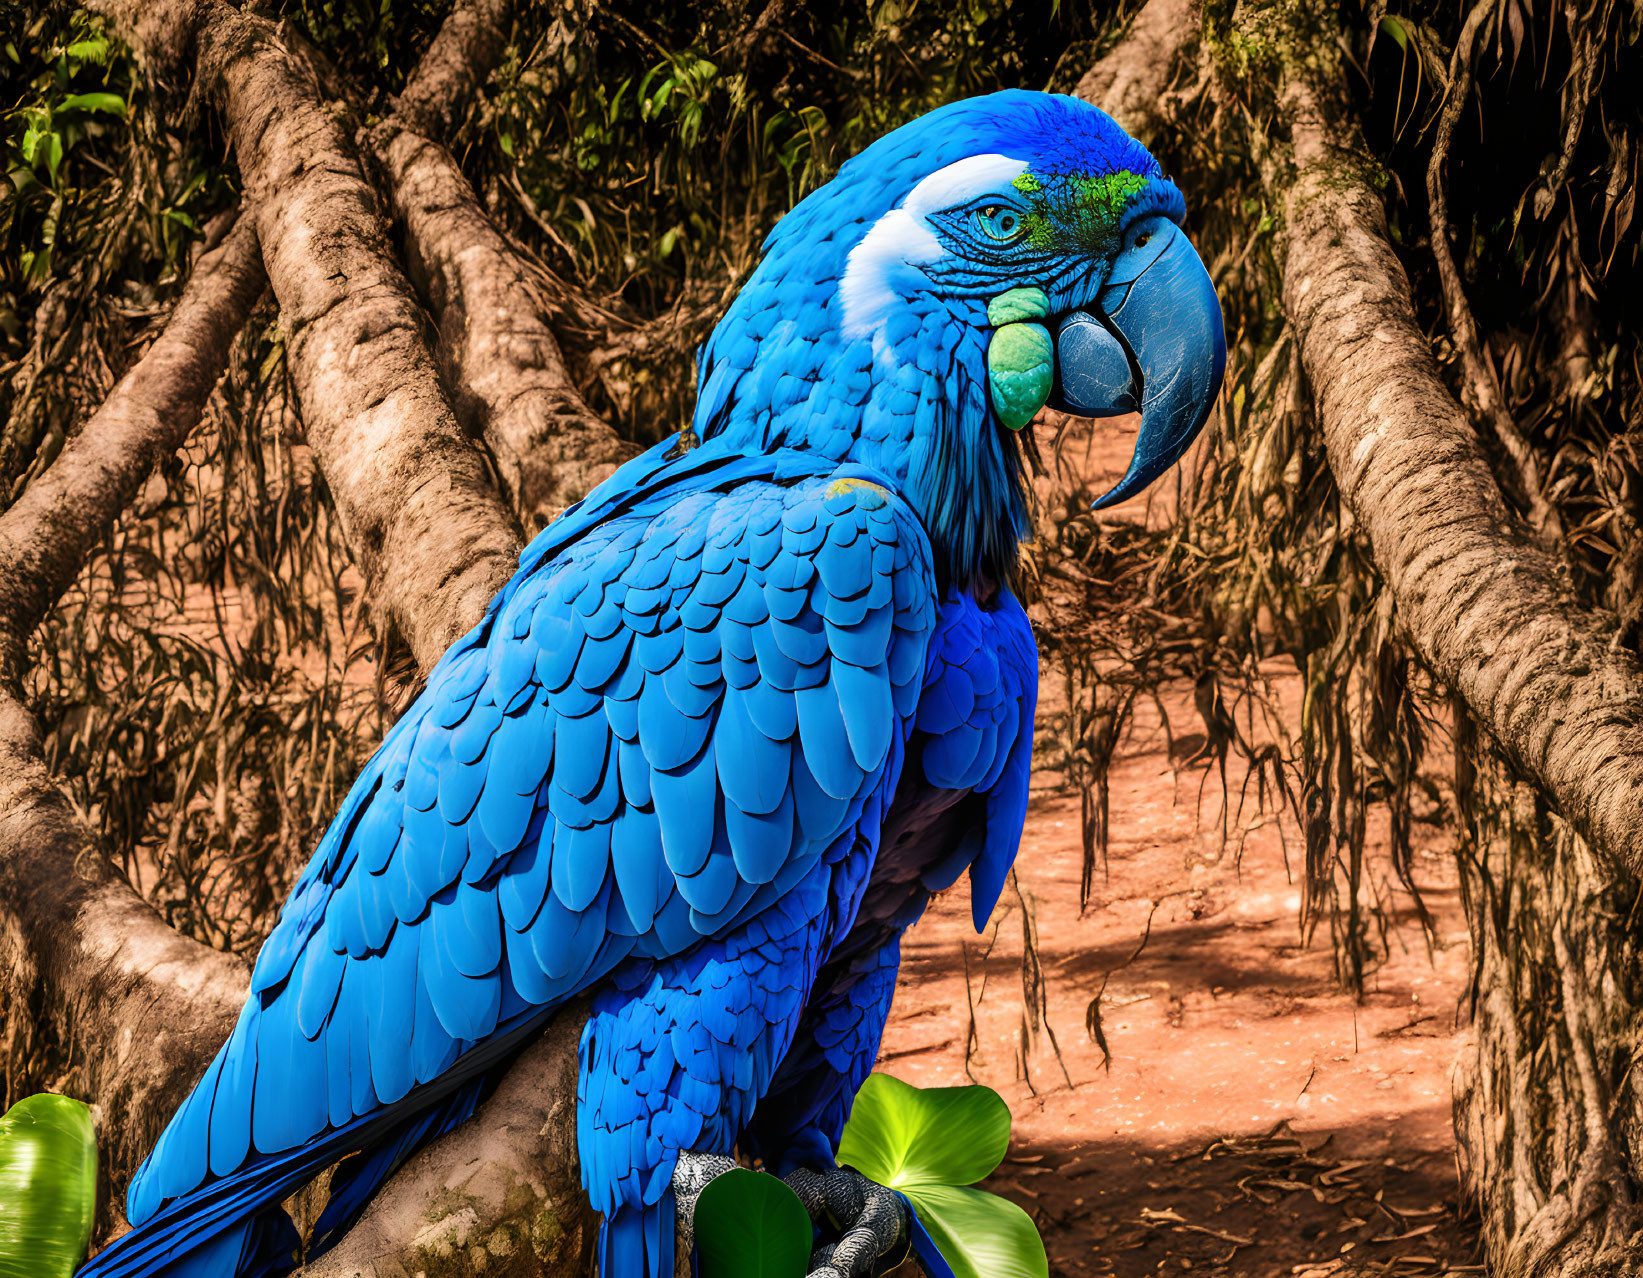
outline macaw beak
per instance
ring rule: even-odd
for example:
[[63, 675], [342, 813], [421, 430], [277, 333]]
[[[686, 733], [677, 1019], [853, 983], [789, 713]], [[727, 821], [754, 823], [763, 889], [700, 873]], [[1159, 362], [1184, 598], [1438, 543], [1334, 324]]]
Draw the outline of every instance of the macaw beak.
[[1204, 425], [1221, 385], [1227, 357], [1221, 308], [1208, 272], [1182, 230], [1167, 219], [1158, 217], [1145, 246], [1128, 248], [1114, 265], [1113, 275], [1098, 297], [1098, 312], [1075, 311], [1061, 321], [1056, 338], [1058, 383], [1050, 406], [1081, 416], [1100, 418], [1139, 411], [1142, 419], [1133, 459], [1120, 483], [1093, 503], [1094, 510], [1110, 506], [1141, 491], [1182, 456]]

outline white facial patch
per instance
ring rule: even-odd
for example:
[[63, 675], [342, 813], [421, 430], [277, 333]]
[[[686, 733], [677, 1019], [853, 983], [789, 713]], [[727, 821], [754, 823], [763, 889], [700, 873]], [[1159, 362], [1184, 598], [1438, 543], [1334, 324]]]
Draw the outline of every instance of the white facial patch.
[[882, 215], [848, 254], [846, 269], [839, 285], [843, 335], [850, 341], [873, 333], [876, 355], [883, 355], [877, 331], [899, 301], [929, 283], [921, 268], [939, 259], [945, 253], [928, 224], [927, 216], [997, 190], [1027, 171], [1027, 162], [997, 153], [964, 158], [931, 174], [918, 183], [899, 206]]

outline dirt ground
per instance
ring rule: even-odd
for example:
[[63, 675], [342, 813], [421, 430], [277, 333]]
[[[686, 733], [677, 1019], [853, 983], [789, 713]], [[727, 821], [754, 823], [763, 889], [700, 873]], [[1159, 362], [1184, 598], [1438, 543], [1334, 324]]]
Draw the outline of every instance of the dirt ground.
[[[878, 1067], [922, 1087], [984, 1082], [1007, 1098], [1015, 1120], [1010, 1156], [986, 1186], [1024, 1206], [1041, 1226], [1055, 1275], [1139, 1275], [1182, 1270], [1224, 1275], [1426, 1274], [1480, 1272], [1473, 1229], [1460, 1212], [1450, 1119], [1450, 1082], [1467, 961], [1466, 932], [1444, 837], [1428, 831], [1418, 873], [1439, 939], [1430, 950], [1412, 909], [1400, 911], [1389, 936], [1392, 953], [1361, 1002], [1339, 991], [1324, 930], [1306, 947], [1299, 932], [1300, 849], [1291, 831], [1288, 862], [1275, 822], [1250, 832], [1240, 860], [1221, 848], [1219, 782], [1198, 768], [1173, 767], [1156, 708], [1144, 708], [1113, 767], [1110, 860], [1086, 912], [1078, 909], [1081, 850], [1078, 798], [1060, 792], [1058, 775], [1038, 774], [1017, 870], [1022, 897], [1033, 905], [1047, 986], [1047, 1031], [1022, 1054], [1022, 905], [1008, 891], [986, 938], [973, 933], [965, 883], [942, 896], [904, 942], [901, 981]], [[1085, 1008], [1101, 989], [1110, 1067], [1085, 1028]], [[1194, 723], [1190, 688], [1165, 695], [1172, 724]]]
[[[966, 882], [943, 895], [904, 941], [900, 985], [877, 1067], [922, 1087], [985, 1083], [1006, 1097], [1015, 1119], [1010, 1156], [986, 1185], [1032, 1213], [1046, 1241], [1052, 1276], [1197, 1272], [1227, 1276], [1482, 1273], [1475, 1228], [1460, 1204], [1451, 1121], [1451, 1070], [1458, 1050], [1469, 949], [1447, 834], [1417, 825], [1417, 877], [1437, 938], [1429, 945], [1408, 895], [1397, 891], [1386, 961], [1360, 1001], [1340, 991], [1325, 923], [1308, 946], [1300, 933], [1302, 848], [1295, 830], [1245, 809], [1242, 855], [1223, 844], [1220, 779], [1207, 766], [1172, 763], [1158, 708], [1144, 703], [1112, 766], [1110, 855], [1087, 908], [1080, 912], [1080, 803], [1055, 772], [1038, 772], [1017, 868], [1019, 900], [1007, 889], [986, 937], [974, 934]], [[1103, 489], [1118, 478], [1133, 448], [1134, 419], [1083, 424], [1092, 437], [1066, 440], [1063, 478]], [[1023, 1046], [1022, 901], [1033, 909], [1045, 981], [1046, 1027]], [[1176, 485], [1168, 479], [1114, 515], [1157, 523], [1172, 519]], [[1160, 697], [1177, 734], [1200, 727], [1189, 686]], [[1099, 992], [1110, 1063], [1085, 1028], [1086, 1009]], [[1273, 684], [1287, 719], [1298, 717], [1300, 683], [1280, 674]], [[1235, 758], [1228, 772], [1235, 812], [1241, 776]], [[1390, 879], [1383, 836], [1374, 873]]]

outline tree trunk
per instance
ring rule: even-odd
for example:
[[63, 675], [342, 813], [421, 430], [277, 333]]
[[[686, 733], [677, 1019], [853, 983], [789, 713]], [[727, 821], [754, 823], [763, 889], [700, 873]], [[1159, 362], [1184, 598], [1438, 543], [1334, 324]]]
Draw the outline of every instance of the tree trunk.
[[[1389, 241], [1376, 171], [1347, 104], [1344, 75], [1323, 14], [1274, 28], [1270, 12], [1238, 9], [1230, 27], [1246, 40], [1285, 43], [1281, 85], [1243, 83], [1245, 93], [1272, 93], [1290, 144], [1262, 161], [1270, 193], [1285, 211], [1279, 247], [1285, 311], [1295, 332], [1331, 471], [1370, 545], [1408, 643], [1459, 699], [1460, 798], [1472, 822], [1472, 853], [1464, 864], [1477, 984], [1471, 1050], [1457, 1068], [1456, 1117], [1467, 1187], [1481, 1205], [1490, 1271], [1506, 1275], [1635, 1273], [1641, 1266], [1643, 1101], [1632, 1081], [1643, 986], [1635, 921], [1643, 900], [1635, 876], [1643, 864], [1643, 670], [1615, 641], [1615, 623], [1579, 607], [1557, 561], [1509, 510], [1468, 415], [1445, 384], [1414, 311], [1408, 281]], [[1508, 802], [1491, 806], [1471, 769], [1493, 748], [1500, 761], [1481, 764]]]
[[[247, 193], [244, 221], [218, 255], [201, 263], [165, 333], [0, 523], [0, 955], [9, 1005], [73, 1051], [99, 1112], [99, 1142], [116, 1192], [230, 1029], [246, 991], [247, 965], [180, 936], [138, 898], [69, 806], [40, 759], [38, 727], [18, 696], [28, 636], [157, 463], [186, 439], [258, 294], [272, 282], [304, 423], [380, 615], [403, 633], [424, 671], [473, 623], [514, 567], [519, 527], [490, 480], [490, 468], [458, 425], [427, 339], [429, 325], [392, 253], [384, 202], [307, 58], [271, 24], [208, 0], [106, 1], [100, 8], [131, 36], [155, 75], [174, 75], [194, 55], [204, 90], [219, 99]], [[382, 1200], [383, 1210], [412, 1201], [427, 1229], [397, 1240], [405, 1262], [435, 1258], [454, 1229], [466, 1248], [560, 1271], [586, 1251], [590, 1216], [578, 1182], [572, 1136], [551, 1100], [572, 1097], [580, 1016], [573, 1008], [528, 1052], [481, 1116], [402, 1170]], [[469, 67], [412, 76], [402, 105], [424, 126], [449, 118], [438, 84], [474, 84], [473, 59], [498, 55], [503, 6], [477, 0], [458, 7], [450, 21], [467, 32]], [[480, 397], [510, 384], [480, 355], [453, 376], [456, 391]], [[543, 1120], [525, 1132], [507, 1098], [544, 1097]], [[426, 244], [418, 256], [442, 272], [461, 244]], [[609, 454], [615, 435], [588, 424], [583, 441]], [[464, 303], [461, 279], [434, 302], [436, 312]], [[450, 62], [460, 51], [442, 33], [429, 57]], [[384, 1253], [368, 1256], [380, 1273], [397, 1272]], [[489, 246], [495, 259], [512, 252], [499, 238]], [[73, 1037], [84, 1024], [98, 1027], [94, 1040]], [[561, 489], [567, 501], [579, 496], [572, 476]], [[457, 377], [489, 378], [476, 392]], [[370, 1234], [359, 1246], [340, 1254], [367, 1256]]]
[[[1455, 1116], [1465, 1183], [1480, 1202], [1486, 1256], [1492, 1272], [1511, 1278], [1551, 1273], [1568, 1277], [1643, 1272], [1643, 1172], [1637, 1135], [1643, 1131], [1643, 1097], [1633, 1080], [1639, 1013], [1643, 1008], [1643, 952], [1636, 923], [1643, 893], [1630, 875], [1615, 876], [1526, 786], [1517, 786], [1515, 803], [1498, 806], [1473, 802], [1465, 884], [1477, 983], [1471, 1031], [1456, 1070]], [[1512, 794], [1509, 777], [1498, 775], [1494, 787]]]

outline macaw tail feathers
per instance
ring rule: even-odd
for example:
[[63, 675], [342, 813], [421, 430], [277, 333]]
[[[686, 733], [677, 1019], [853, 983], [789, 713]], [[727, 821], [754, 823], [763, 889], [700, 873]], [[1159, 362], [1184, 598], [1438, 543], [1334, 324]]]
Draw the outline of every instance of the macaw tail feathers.
[[190, 1250], [164, 1270], [168, 1278], [219, 1278], [224, 1274], [236, 1274], [248, 1278], [282, 1278], [294, 1269], [301, 1243], [300, 1236], [290, 1218], [282, 1208], [275, 1207], [256, 1215], [231, 1221], [218, 1233], [203, 1239], [184, 1225], [177, 1240], [189, 1244]]
[[321, 1172], [337, 1151], [322, 1146], [295, 1150], [283, 1157], [259, 1162], [171, 1203], [108, 1247], [77, 1272], [77, 1278], [242, 1278], [282, 1278], [293, 1271], [300, 1258], [301, 1236], [279, 1203], [291, 1192]]
[[280, 1154], [258, 1158], [239, 1170], [171, 1201], [76, 1272], [76, 1278], [282, 1278], [299, 1264], [302, 1239], [279, 1203], [342, 1158], [305, 1259], [312, 1260], [335, 1244], [359, 1216], [378, 1187], [422, 1145], [465, 1121], [519, 1053], [552, 1015], [546, 1007], [500, 1027], [495, 1037], [470, 1051], [436, 1081], [416, 1090], [396, 1110], [368, 1113], [310, 1143]]
[[673, 1190], [669, 1188], [658, 1203], [641, 1208], [622, 1206], [603, 1220], [599, 1245], [599, 1278], [673, 1278], [675, 1263], [674, 1233], [675, 1207]]
[[345, 1236], [368, 1207], [373, 1196], [389, 1177], [425, 1144], [463, 1124], [472, 1116], [496, 1076], [492, 1076], [471, 1082], [433, 1108], [416, 1115], [385, 1135], [379, 1143], [341, 1161], [331, 1175], [326, 1204], [315, 1226], [306, 1258], [311, 1261], [328, 1251]]

